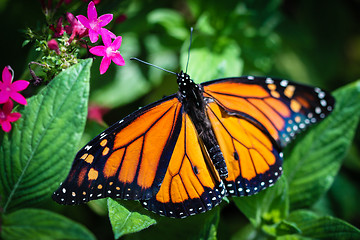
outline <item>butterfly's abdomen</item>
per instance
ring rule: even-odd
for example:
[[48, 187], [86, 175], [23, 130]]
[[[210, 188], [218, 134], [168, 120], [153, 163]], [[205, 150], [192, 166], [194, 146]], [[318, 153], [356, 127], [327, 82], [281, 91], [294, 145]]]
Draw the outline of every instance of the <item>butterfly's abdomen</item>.
[[222, 153], [220, 149], [219, 145], [213, 145], [208, 151], [211, 159], [215, 167], [218, 172], [221, 179], [224, 179], [228, 177], [228, 172], [226, 164]]

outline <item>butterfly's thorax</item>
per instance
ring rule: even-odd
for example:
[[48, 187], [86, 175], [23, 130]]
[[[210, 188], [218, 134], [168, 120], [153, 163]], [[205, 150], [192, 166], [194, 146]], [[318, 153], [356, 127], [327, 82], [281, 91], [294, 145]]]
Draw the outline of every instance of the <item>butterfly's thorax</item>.
[[211, 124], [206, 114], [206, 103], [203, 97], [203, 91], [202, 86], [197, 84], [193, 82], [187, 74], [181, 71], [177, 76], [177, 80], [179, 87], [179, 91], [178, 95], [180, 100], [183, 104], [184, 110], [190, 117], [200, 137], [206, 148], [213, 163], [221, 178], [227, 178], [228, 173], [225, 161], [214, 133], [212, 129]]

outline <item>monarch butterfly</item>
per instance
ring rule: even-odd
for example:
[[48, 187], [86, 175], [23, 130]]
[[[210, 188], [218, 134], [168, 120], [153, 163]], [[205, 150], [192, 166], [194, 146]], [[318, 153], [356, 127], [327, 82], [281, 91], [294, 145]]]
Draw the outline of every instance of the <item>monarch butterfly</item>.
[[331, 112], [334, 106], [334, 98], [328, 93], [320, 89], [274, 78], [249, 76], [219, 79], [199, 84], [194, 83], [187, 74], [181, 71], [177, 74], [178, 92], [146, 106], [138, 110], [117, 122], [97, 136], [78, 152], [71, 168], [69, 175], [52, 197], [59, 204], [78, 204], [105, 197], [140, 200], [144, 207], [158, 214], [169, 217], [182, 218], [209, 210], [221, 202], [224, 196], [249, 196], [273, 185], [282, 174], [283, 149], [294, 137], [298, 132], [323, 119]]

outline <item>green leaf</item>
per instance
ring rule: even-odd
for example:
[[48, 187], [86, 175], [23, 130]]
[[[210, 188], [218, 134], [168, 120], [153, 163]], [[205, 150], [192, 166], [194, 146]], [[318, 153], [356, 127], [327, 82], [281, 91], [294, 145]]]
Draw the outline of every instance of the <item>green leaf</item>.
[[184, 219], [170, 219], [165, 217], [161, 217], [158, 221], [158, 224], [152, 228], [145, 231], [141, 232], [143, 239], [147, 236], [150, 236], [151, 239], [160, 239], [164, 236], [172, 236], [173, 240], [191, 239], [198, 240], [216, 239], [217, 232], [217, 228], [219, 220], [221, 207], [217, 206], [211, 210], [204, 213], [193, 216], [188, 217]]
[[297, 210], [290, 214], [287, 220], [296, 224], [301, 231], [301, 236], [314, 238], [319, 239], [360, 239], [360, 230], [346, 222], [337, 218], [329, 216], [319, 216], [313, 212], [306, 210]]
[[3, 216], [3, 222], [1, 234], [2, 239], [6, 240], [17, 239], [24, 239], [22, 240], [31, 239], [43, 240], [60, 239], [95, 239], [94, 235], [90, 231], [80, 224], [62, 216], [45, 210], [36, 209], [32, 209], [22, 209]]
[[[243, 62], [240, 56], [241, 49], [234, 40], [220, 37], [211, 37], [208, 36], [204, 37], [199, 37], [194, 40], [191, 47], [188, 73], [195, 82], [199, 83], [218, 78], [240, 76], [242, 72]], [[185, 72], [188, 56], [188, 48], [189, 44], [188, 41], [184, 43], [181, 53], [181, 67]]]
[[237, 232], [232, 235], [230, 239], [242, 239], [253, 240], [264, 239], [258, 236], [261, 234], [261, 232], [251, 224], [249, 223], [245, 225], [244, 224], [239, 228]]
[[289, 156], [285, 157], [284, 166], [284, 173], [288, 179], [289, 185], [290, 202], [292, 208], [304, 208], [310, 206], [320, 198], [331, 186], [354, 136], [355, 131], [359, 121], [360, 107], [360, 80], [334, 92], [334, 96], [336, 100], [334, 111], [322, 122], [315, 126], [304, 136], [297, 141]]
[[210, 217], [205, 218], [204, 226], [203, 226], [202, 230], [199, 235], [197, 239], [208, 240], [216, 240], [217, 238], [217, 229], [220, 218], [220, 209], [219, 207], [217, 208], [212, 210], [212, 213], [214, 213], [208, 216]]
[[130, 211], [126, 208], [113, 199], [109, 198], [108, 200], [108, 204], [109, 216], [113, 231], [115, 239], [117, 239], [124, 235], [131, 233], [138, 232], [149, 227], [157, 222], [155, 220], [146, 215], [141, 214], [135, 211], [134, 212]]
[[[336, 216], [340, 218], [349, 220], [351, 219], [355, 220], [360, 216], [359, 199], [360, 199], [359, 182], [357, 178], [351, 178], [345, 174], [345, 171], [338, 174], [330, 190], [328, 195], [331, 200], [328, 207], [332, 206], [336, 206], [336, 211], [337, 215]], [[357, 160], [360, 163], [359, 159]], [[318, 205], [318, 202], [315, 204]]]
[[169, 35], [175, 38], [184, 41], [182, 40], [186, 39], [189, 35], [190, 30], [185, 27], [185, 22], [183, 16], [180, 15], [178, 11], [173, 10], [169, 9], [157, 9], [153, 11], [147, 16], [147, 22], [151, 24], [159, 24], [164, 27]]
[[[119, 203], [121, 204], [120, 215], [123, 215], [123, 212], [128, 213], [137, 213], [144, 216], [151, 216], [156, 223], [157, 224], [146, 229], [146, 225], [136, 230], [138, 231], [142, 230], [136, 234], [126, 235], [127, 239], [163, 239], [170, 235], [172, 240], [191, 239], [197, 239], [209, 240], [216, 239], [218, 222], [220, 217], [220, 211], [221, 207], [218, 206], [211, 210], [204, 213], [182, 219], [177, 219], [159, 216], [144, 209], [138, 202], [121, 200], [114, 206], [118, 207]], [[119, 217], [119, 226], [124, 225], [126, 216]], [[126, 222], [128, 228], [132, 227], [131, 222]], [[138, 227], [136, 223], [134, 227]], [[109, 211], [110, 209], [110, 203], [109, 205]], [[132, 232], [126, 232], [127, 234]]]
[[271, 224], [279, 222], [288, 215], [289, 208], [289, 204], [287, 192], [287, 187], [286, 178], [282, 177], [273, 186], [255, 195], [246, 197], [233, 197], [234, 202], [236, 205], [245, 215], [256, 228], [262, 224]]
[[297, 227], [295, 223], [290, 222], [286, 220], [282, 220], [279, 224], [276, 225], [274, 233], [275, 236], [280, 236], [288, 234], [294, 234], [301, 233], [301, 230]]
[[285, 235], [283, 236], [277, 237], [276, 240], [315, 240], [312, 238], [310, 238], [297, 235]]
[[84, 128], [87, 114], [87, 104], [89, 88], [89, 72], [92, 60], [85, 60], [80, 63], [62, 72], [47, 86], [35, 96], [28, 99], [28, 105], [19, 109], [22, 116], [13, 126], [12, 132], [4, 135], [0, 148], [0, 185], [1, 205], [4, 213], [29, 206], [42, 200], [50, 198], [52, 192], [66, 176], [76, 151], [75, 147], [80, 139]]
[[107, 205], [107, 199], [103, 198], [104, 199], [99, 199], [91, 201], [87, 203], [88, 207], [97, 214], [101, 216], [107, 216], [108, 212]]

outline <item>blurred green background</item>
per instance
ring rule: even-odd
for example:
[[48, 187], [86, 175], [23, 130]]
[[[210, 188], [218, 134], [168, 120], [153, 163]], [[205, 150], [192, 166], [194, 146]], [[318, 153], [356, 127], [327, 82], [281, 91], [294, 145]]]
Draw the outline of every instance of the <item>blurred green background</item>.
[[[137, 57], [175, 72], [185, 68], [189, 43], [190, 27], [194, 27], [188, 72], [196, 82], [200, 82], [222, 77], [246, 75], [267, 75], [318, 86], [330, 91], [360, 78], [360, 1], [355, 0], [335, 1], [288, 0], [252, 1], [215, 1], [211, 0], [177, 1], [116, 1], [102, 0], [97, 6], [99, 14], [114, 13], [114, 20], [108, 27], [117, 35], [123, 36], [123, 41], [120, 51], [127, 63], [123, 68], [112, 64], [106, 74], [100, 75], [98, 70], [101, 58], [97, 58], [92, 69], [90, 103], [111, 109], [104, 115], [105, 122], [110, 125], [140, 107], [177, 91], [176, 81], [172, 75], [130, 60], [129, 57]], [[17, 1], [0, 0], [0, 18], [2, 35], [0, 39], [1, 57], [1, 67], [9, 65], [14, 69], [16, 78], [30, 80], [27, 64], [38, 57], [31, 44], [22, 47], [25, 37], [25, 28], [37, 29], [46, 23], [39, 1], [15, 0]], [[358, 130], [355, 140], [331, 189], [314, 207], [316, 211], [332, 215], [347, 221], [360, 228], [360, 209], [357, 202], [360, 197], [359, 185], [360, 163], [360, 135]], [[112, 238], [112, 232], [107, 216], [95, 212], [84, 205], [73, 208], [62, 207], [49, 203], [49, 208], [56, 209], [69, 217], [86, 225], [100, 239]], [[227, 239], [234, 235], [247, 221], [231, 203], [222, 209], [218, 232], [219, 239]], [[87, 3], [77, 0], [67, 5], [63, 4], [56, 12], [55, 19], [69, 12], [86, 15]], [[80, 147], [106, 127], [93, 121], [89, 121]], [[34, 89], [27, 92], [29, 97]]]

